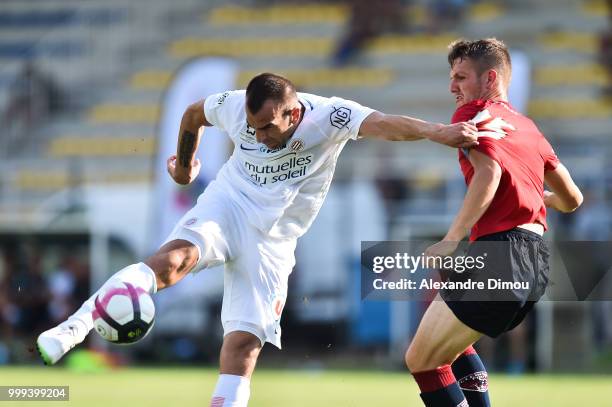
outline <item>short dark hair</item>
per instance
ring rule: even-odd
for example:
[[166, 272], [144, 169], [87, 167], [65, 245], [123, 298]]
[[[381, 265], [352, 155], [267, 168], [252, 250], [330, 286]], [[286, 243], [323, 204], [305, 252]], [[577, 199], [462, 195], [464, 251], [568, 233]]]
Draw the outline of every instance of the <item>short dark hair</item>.
[[272, 73], [262, 73], [251, 79], [246, 89], [246, 103], [247, 107], [252, 114], [257, 114], [265, 102], [270, 99], [279, 102], [283, 102], [289, 97], [296, 95], [296, 89], [292, 82], [286, 78]]
[[479, 69], [479, 75], [489, 69], [497, 68], [508, 84], [511, 77], [511, 58], [507, 47], [504, 42], [495, 38], [487, 38], [472, 41], [461, 39], [452, 42], [449, 46], [448, 60], [449, 64], [452, 68], [456, 60], [470, 59], [476, 63]]

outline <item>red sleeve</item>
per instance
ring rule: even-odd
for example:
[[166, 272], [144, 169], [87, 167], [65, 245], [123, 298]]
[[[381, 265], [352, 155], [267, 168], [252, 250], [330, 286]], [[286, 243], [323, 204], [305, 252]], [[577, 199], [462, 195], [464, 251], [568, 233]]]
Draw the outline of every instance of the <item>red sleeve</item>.
[[497, 140], [490, 138], [482, 137], [478, 139], [478, 144], [470, 149], [475, 150], [487, 156], [498, 163], [503, 171], [504, 167], [502, 160], [497, 150], [496, 142]]
[[[452, 118], [452, 123], [455, 123], [472, 120], [482, 109], [486, 108], [486, 102], [479, 100], [475, 100], [458, 108], [455, 112]], [[494, 139], [482, 137], [478, 139], [479, 145], [472, 147], [469, 149], [462, 149], [464, 155], [466, 160], [470, 150], [476, 150], [496, 161], [503, 169], [502, 161], [497, 151]]]
[[545, 170], [550, 171], [556, 169], [559, 163], [559, 160], [554, 150], [548, 141], [542, 136], [542, 138], [539, 147], [541, 156], [544, 161]]

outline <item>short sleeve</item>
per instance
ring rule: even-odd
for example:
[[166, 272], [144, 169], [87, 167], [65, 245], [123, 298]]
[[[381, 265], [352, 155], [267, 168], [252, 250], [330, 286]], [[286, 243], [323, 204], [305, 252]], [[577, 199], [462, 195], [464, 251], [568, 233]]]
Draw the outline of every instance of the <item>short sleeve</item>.
[[359, 132], [362, 122], [376, 110], [363, 106], [356, 102], [335, 97], [330, 99], [330, 103], [328, 107], [328, 118], [325, 118], [329, 121], [330, 137], [336, 141], [341, 142], [350, 139], [355, 140], [359, 138]]
[[237, 116], [241, 113], [244, 108], [245, 90], [238, 90], [236, 91], [228, 91], [221, 93], [209, 95], [205, 100], [204, 107], [204, 112], [206, 119], [209, 123], [222, 130], [227, 131]]
[[502, 169], [504, 168], [503, 161], [499, 153], [496, 139], [482, 137], [477, 140], [479, 144], [470, 148], [470, 150], [474, 150], [479, 152], [485, 155], [495, 161], [500, 165]]
[[548, 141], [543, 137], [542, 138], [540, 144], [540, 154], [544, 162], [544, 166], [546, 171], [551, 171], [556, 169], [559, 163], [559, 160], [554, 150]]
[[499, 147], [497, 138], [489, 136], [490, 131], [479, 124], [482, 119], [483, 114], [490, 118], [490, 113], [486, 110], [482, 110], [486, 108], [486, 102], [479, 100], [475, 100], [460, 107], [456, 110], [452, 118], [452, 123], [466, 122], [471, 120], [475, 121], [479, 131], [478, 142], [479, 144], [468, 149], [462, 149], [463, 154], [467, 157], [469, 156], [469, 151], [472, 150], [478, 151], [497, 162], [503, 169], [504, 167], [501, 156], [498, 150]]

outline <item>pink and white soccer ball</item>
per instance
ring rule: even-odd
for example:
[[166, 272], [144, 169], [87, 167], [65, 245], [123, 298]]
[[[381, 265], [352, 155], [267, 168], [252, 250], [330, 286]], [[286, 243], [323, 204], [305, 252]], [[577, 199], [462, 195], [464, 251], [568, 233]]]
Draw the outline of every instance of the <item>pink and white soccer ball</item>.
[[113, 343], [120, 344], [130, 344], [140, 340], [146, 336], [154, 324], [155, 308], [151, 296], [143, 289], [126, 282], [117, 282], [106, 289], [95, 298], [95, 308], [93, 312], [94, 327], [100, 336]]

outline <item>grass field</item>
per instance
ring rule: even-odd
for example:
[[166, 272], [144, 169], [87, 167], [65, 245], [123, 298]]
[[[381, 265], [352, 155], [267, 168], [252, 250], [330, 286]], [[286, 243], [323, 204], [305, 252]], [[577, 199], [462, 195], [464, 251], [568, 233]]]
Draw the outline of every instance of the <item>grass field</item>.
[[[0, 369], [0, 385], [68, 385], [70, 389], [70, 402], [53, 402], [52, 406], [102, 406], [106, 407], [139, 406], [153, 407], [162, 406], [207, 406], [218, 374], [215, 369], [177, 368], [129, 368], [97, 373], [75, 372], [62, 368], [33, 367], [29, 368], [5, 367]], [[288, 407], [333, 406], [337, 407], [382, 406], [421, 406], [416, 386], [408, 374], [362, 370], [354, 371], [316, 371], [263, 369], [257, 371], [252, 383], [251, 407]], [[578, 375], [535, 375], [516, 377], [493, 375], [490, 380], [492, 402], [495, 407], [534, 406], [582, 406], [597, 407], [612, 406], [612, 376]], [[0, 402], [0, 407], [9, 406], [50, 405], [42, 402]]]

